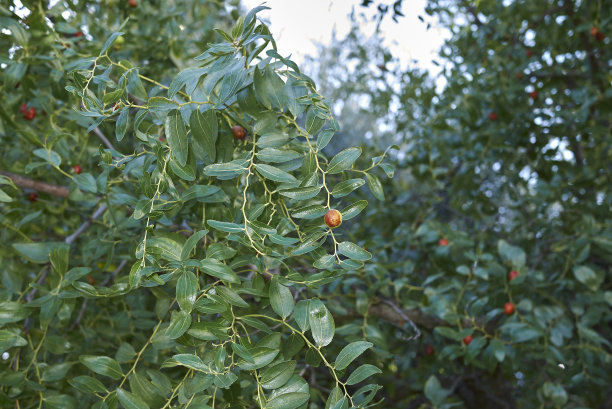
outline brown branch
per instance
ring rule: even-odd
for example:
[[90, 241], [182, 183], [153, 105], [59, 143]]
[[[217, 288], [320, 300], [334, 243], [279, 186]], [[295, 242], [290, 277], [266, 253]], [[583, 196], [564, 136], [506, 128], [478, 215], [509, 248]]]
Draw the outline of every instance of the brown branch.
[[55, 196], [60, 197], [67, 198], [69, 194], [69, 191], [68, 187], [55, 185], [48, 183], [35, 180], [22, 176], [8, 172], [0, 171], [0, 175], [1, 174], [10, 178], [16, 186], [32, 189]]
[[100, 130], [96, 127], [97, 128], [94, 128], [92, 132], [98, 136], [102, 141], [106, 147], [110, 149], [115, 151], [116, 150], [110, 142]]
[[124, 267], [127, 263], [127, 260], [122, 260], [121, 262], [113, 272], [113, 273], [106, 278], [100, 285], [105, 286], [113, 280], [119, 273]]

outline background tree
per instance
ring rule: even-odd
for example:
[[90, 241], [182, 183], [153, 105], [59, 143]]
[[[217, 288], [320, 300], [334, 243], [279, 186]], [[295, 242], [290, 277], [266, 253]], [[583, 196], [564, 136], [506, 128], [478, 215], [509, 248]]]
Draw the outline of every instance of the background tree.
[[[427, 11], [453, 33], [440, 52], [444, 89], [437, 93], [434, 80], [416, 69], [382, 72], [375, 65], [387, 52], [355, 31], [319, 53], [323, 56], [343, 56], [336, 61], [321, 59], [313, 74], [325, 95], [350, 95], [350, 100], [367, 101], [356, 111], [336, 101], [341, 123], [371, 123], [362, 133], [353, 128], [342, 141], [354, 143], [356, 135], [377, 135], [363, 141], [374, 148], [393, 139], [398, 146], [395, 178], [384, 183], [385, 202], [372, 202], [354, 235], [373, 253], [376, 266], [362, 284], [354, 284], [352, 290], [361, 300], [360, 319], [354, 320], [353, 333], [361, 331], [359, 321], [372, 341], [390, 353], [379, 365], [389, 369], [381, 375], [388, 407], [569, 407], [610, 407], [611, 320], [610, 253], [612, 242], [610, 188], [611, 105], [610, 84], [610, 4], [604, 2], [482, 2], [429, 1]], [[424, 333], [415, 343], [410, 320]]]

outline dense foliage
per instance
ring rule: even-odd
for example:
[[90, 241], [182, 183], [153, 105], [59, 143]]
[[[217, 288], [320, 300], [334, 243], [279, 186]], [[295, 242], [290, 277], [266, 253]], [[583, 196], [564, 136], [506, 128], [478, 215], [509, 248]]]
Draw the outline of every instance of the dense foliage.
[[362, 282], [371, 254], [353, 241], [350, 232], [368, 201], [351, 199], [353, 184], [345, 181], [356, 175], [367, 177], [373, 193], [381, 197], [381, 184], [371, 170], [383, 164], [384, 153], [372, 161], [361, 159], [361, 148], [351, 147], [327, 156], [321, 152], [339, 128], [311, 79], [278, 53], [269, 29], [255, 17], [262, 6], [242, 16], [228, 5], [202, 1], [132, 2], [24, 2], [24, 7], [2, 7], [3, 76], [0, 106], [2, 153], [2, 284], [0, 296], [1, 406], [21, 408], [81, 408], [254, 407], [288, 409], [311, 406], [340, 408], [369, 405], [380, 387], [368, 380], [381, 369], [354, 360], [363, 354], [372, 355], [373, 342], [337, 330], [328, 298], [344, 277], [349, 282]]
[[[428, 2], [428, 13], [452, 33], [437, 59], [442, 71], [439, 78], [431, 78], [418, 69], [400, 70], [398, 59], [380, 47], [381, 38], [364, 38], [357, 28], [313, 59], [313, 76], [332, 101], [332, 108], [343, 127], [335, 143], [354, 143], [354, 135], [365, 135], [365, 143], [376, 148], [387, 143], [399, 144], [395, 177], [384, 184], [385, 203], [372, 202], [353, 234], [375, 255], [369, 281], [357, 287], [357, 294], [369, 303], [391, 299], [404, 315], [378, 303], [369, 309], [370, 340], [389, 352], [382, 379], [388, 407], [418, 407], [422, 405], [477, 408], [532, 407], [606, 408], [611, 406], [612, 358], [612, 287], [611, 283], [612, 239], [612, 141], [611, 44], [611, 2], [533, 1]], [[424, 333], [417, 342], [404, 339], [413, 333], [408, 318]]]
[[[0, 5], [0, 65], [1, 210], [0, 333], [0, 406], [20, 408], [343, 408], [375, 406], [393, 408], [609, 408], [612, 360], [612, 240], [611, 31], [611, 1], [429, 1], [427, 12], [452, 34], [440, 52], [441, 75], [437, 80], [416, 69], [403, 70], [377, 37], [365, 40], [357, 28], [308, 63], [314, 81], [286, 58], [254, 11], [241, 11], [236, 2], [193, 0], [21, 1]], [[379, 24], [404, 24], [399, 0], [355, 2], [378, 10]], [[338, 219], [327, 210], [340, 209], [343, 223], [332, 230]]]

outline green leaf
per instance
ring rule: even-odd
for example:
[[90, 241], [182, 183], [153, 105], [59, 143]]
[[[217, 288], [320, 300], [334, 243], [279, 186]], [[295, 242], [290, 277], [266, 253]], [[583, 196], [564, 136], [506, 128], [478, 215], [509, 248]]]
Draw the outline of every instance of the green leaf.
[[179, 110], [172, 110], [165, 119], [165, 131], [168, 143], [172, 152], [173, 156], [181, 166], [185, 166], [187, 162], [188, 150], [188, 145], [186, 128]]
[[322, 127], [325, 123], [325, 119], [320, 116], [326, 116], [326, 112], [323, 111], [319, 108], [313, 105], [311, 105], [306, 114], [305, 125], [306, 132], [311, 135], [316, 134]]
[[360, 214], [362, 210], [366, 208], [368, 204], [367, 200], [361, 200], [351, 204], [345, 208], [341, 210], [342, 220], [345, 221], [353, 218]]
[[50, 250], [56, 247], [61, 246], [65, 246], [65, 242], [45, 242], [43, 243], [13, 243], [12, 246], [20, 255], [35, 263], [45, 263], [49, 261], [49, 254]]
[[273, 361], [279, 353], [279, 349], [264, 347], [253, 347], [249, 351], [253, 359], [253, 363], [246, 360], [240, 360], [237, 364], [241, 369], [246, 370], [254, 370], [259, 369], [267, 365]]
[[92, 371], [100, 375], [107, 376], [115, 380], [121, 379], [123, 375], [121, 368], [118, 362], [111, 358], [106, 356], [81, 355], [79, 357], [79, 361], [88, 368]]
[[118, 388], [116, 392], [119, 401], [124, 408], [125, 409], [149, 409], [149, 407], [141, 398], [136, 395], [126, 391], [120, 388]]
[[200, 79], [208, 70], [208, 68], [189, 67], [183, 70], [177, 75], [171, 83], [168, 89], [168, 96], [172, 98], [184, 87], [186, 87], [186, 94], [191, 95], [197, 86]]
[[204, 156], [198, 159], [203, 159], [205, 163], [210, 164], [214, 162], [216, 158], [216, 143], [218, 135], [218, 126], [216, 112], [214, 109], [210, 109], [204, 112], [200, 112], [197, 108], [191, 115], [190, 120], [190, 126], [196, 151], [204, 155]]
[[208, 230], [202, 230], [195, 232], [188, 238], [183, 246], [181, 253], [180, 259], [184, 261], [184, 260], [188, 259], [192, 251], [196, 246], [199, 241], [208, 233]]
[[216, 293], [223, 298], [223, 300], [232, 305], [239, 307], [243, 307], [245, 308], [250, 305], [243, 299], [233, 290], [227, 287], [223, 286], [216, 286], [215, 289]]
[[356, 179], [351, 179], [347, 180], [335, 185], [331, 193], [335, 198], [340, 198], [346, 196], [356, 189], [364, 185], [366, 181], [360, 178]]
[[331, 391], [326, 402], [325, 409], [348, 409], [348, 403], [343, 391], [336, 385]]
[[74, 378], [73, 378], [68, 381], [70, 385], [82, 392], [89, 394], [102, 393], [106, 393], [107, 391], [104, 385], [98, 380], [92, 377], [88, 376], [79, 376]]
[[316, 298], [310, 300], [308, 309], [309, 313], [309, 321], [314, 341], [317, 346], [325, 346], [330, 344], [334, 336], [335, 326], [333, 318], [331, 314], [322, 302]]
[[498, 240], [498, 252], [503, 259], [511, 264], [514, 268], [519, 268], [525, 265], [526, 260], [526, 256], [524, 251], [520, 248], [509, 244], [504, 240]]
[[126, 106], [121, 109], [119, 116], [116, 122], [115, 134], [117, 141], [121, 141], [125, 135], [128, 126], [129, 112], [129, 107]]
[[123, 32], [115, 32], [111, 34], [111, 35], [106, 41], [100, 52], [100, 56], [104, 55], [106, 52], [117, 38], [123, 34]]
[[6, 351], [11, 348], [15, 347], [19, 347], [27, 345], [27, 341], [22, 337], [15, 333], [7, 330], [0, 330], [0, 355]]
[[266, 405], [265, 409], [296, 409], [307, 403], [310, 397], [308, 393], [295, 392], [292, 392], [277, 396], [269, 400]]
[[197, 200], [206, 202], [206, 200], [200, 200], [210, 196], [214, 195], [220, 192], [222, 193], [221, 189], [217, 186], [211, 185], [193, 185], [183, 192], [181, 196], [181, 201]]
[[257, 171], [265, 178], [274, 181], [284, 183], [292, 183], [297, 182], [296, 178], [292, 175], [288, 173], [273, 166], [264, 164], [255, 164], [254, 166]]
[[325, 148], [329, 143], [334, 135], [334, 131], [330, 129], [326, 129], [326, 130], [321, 131], [318, 136], [316, 142], [316, 147], [318, 151], [319, 151]]
[[316, 196], [321, 190], [322, 186], [309, 186], [307, 187], [301, 187], [282, 190], [278, 191], [280, 195], [296, 200], [305, 200], [310, 199]]
[[168, 237], [152, 237], [147, 240], [147, 248], [154, 248], [159, 251], [160, 257], [166, 260], [173, 261], [181, 261], [182, 246], [179, 242]]
[[265, 389], [276, 389], [281, 387], [287, 383], [292, 376], [294, 370], [296, 366], [296, 361], [288, 361], [284, 362], [278, 363], [270, 367], [265, 369], [261, 374], [260, 380], [261, 386]]
[[381, 183], [378, 177], [374, 175], [367, 173], [366, 172], [366, 176], [368, 187], [376, 199], [383, 201], [385, 200], [383, 188]]
[[2, 301], [0, 304], [0, 325], [9, 323], [18, 322], [26, 318], [29, 314], [30, 310], [25, 307], [25, 305], [17, 302], [7, 301]]
[[338, 244], [338, 253], [339, 253], [354, 260], [361, 261], [366, 261], [372, 258], [372, 254], [357, 245], [351, 242], [344, 241]]
[[203, 171], [205, 175], [209, 176], [220, 177], [227, 179], [230, 179], [239, 175], [247, 171], [248, 169], [243, 161], [231, 161], [233, 162], [221, 163], [217, 163], [206, 166]]
[[435, 375], [431, 375], [428, 379], [425, 384], [424, 391], [425, 395], [432, 403], [435, 407], [439, 407], [444, 401], [449, 393], [449, 391], [443, 388], [438, 380]]
[[344, 150], [339, 153], [333, 157], [329, 163], [327, 171], [328, 174], [334, 174], [339, 173], [350, 168], [353, 164], [359, 157], [361, 154], [361, 148], [352, 147]]
[[270, 131], [262, 134], [257, 141], [258, 147], [263, 148], [272, 148], [281, 147], [285, 145], [289, 142], [290, 138], [288, 135], [276, 130]]
[[283, 163], [291, 161], [302, 157], [302, 155], [296, 151], [283, 149], [270, 148], [266, 148], [257, 152], [257, 158], [262, 161], [266, 162], [275, 163]]
[[190, 271], [185, 271], [178, 277], [176, 288], [176, 298], [180, 308], [186, 313], [190, 313], [196, 300], [198, 289], [198, 281], [194, 273]]
[[574, 277], [580, 282], [586, 286], [593, 291], [597, 291], [604, 277], [598, 277], [596, 273], [592, 269], [584, 265], [574, 266], [573, 271]]
[[78, 188], [85, 192], [97, 193], [97, 186], [95, 178], [89, 173], [82, 173], [73, 177], [73, 181], [74, 181]]
[[248, 362], [253, 364], [255, 363], [254, 359], [251, 354], [246, 347], [236, 343], [231, 343], [232, 350], [241, 358]]
[[309, 306], [310, 300], [299, 300], [295, 306], [294, 313], [294, 319], [302, 331], [306, 331], [310, 329], [309, 312]]
[[287, 287], [280, 283], [278, 277], [275, 276], [271, 278], [269, 290], [270, 303], [274, 311], [285, 320], [292, 312], [294, 307], [294, 301], [292, 293]]
[[54, 247], [55, 248], [50, 249], [49, 258], [54, 270], [58, 273], [63, 276], [67, 272], [68, 268], [69, 260], [69, 245], [66, 245]]
[[166, 330], [166, 336], [171, 339], [175, 339], [179, 337], [185, 333], [189, 328], [191, 324], [192, 319], [191, 314], [181, 310], [179, 311], [172, 311], [170, 323]]
[[375, 374], [382, 373], [382, 372], [379, 368], [369, 364], [363, 364], [356, 369], [348, 378], [346, 382], [348, 386], [349, 385], [353, 385], [361, 382], [371, 376]]
[[63, 379], [72, 366], [72, 363], [66, 362], [58, 364], [49, 366], [44, 369], [41, 376], [41, 380], [44, 382], [55, 382]]
[[148, 100], [147, 106], [150, 111], [155, 112], [161, 112], [173, 110], [178, 108], [179, 104], [173, 100], [163, 97], [153, 97]]
[[33, 151], [33, 154], [44, 160], [49, 162], [53, 164], [54, 165], [59, 167], [62, 161], [62, 160], [59, 154], [52, 150], [41, 149], [37, 149]]
[[236, 284], [240, 284], [240, 279], [233, 270], [226, 265], [216, 260], [212, 259], [204, 259], [199, 262], [200, 267], [205, 273], [209, 275], [220, 279], [227, 282]]
[[373, 346], [373, 344], [369, 342], [361, 341], [356, 341], [349, 344], [342, 349], [338, 355], [334, 366], [336, 370], [341, 370], [345, 369], [348, 365], [365, 351]]
[[292, 211], [291, 215], [295, 218], [312, 219], [323, 217], [328, 210], [322, 205], [313, 205], [311, 206], [301, 207]]

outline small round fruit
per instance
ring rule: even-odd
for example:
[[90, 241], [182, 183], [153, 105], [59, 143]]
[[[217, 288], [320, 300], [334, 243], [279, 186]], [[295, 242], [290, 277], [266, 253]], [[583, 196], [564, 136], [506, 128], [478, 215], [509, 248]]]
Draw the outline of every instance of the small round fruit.
[[602, 40], [606, 37], [605, 36], [602, 32], [598, 32], [595, 37], [597, 41], [604, 41]]
[[36, 117], [36, 109], [33, 107], [31, 107], [25, 111], [23, 115], [24, 119], [31, 121]]
[[533, 56], [533, 51], [531, 50], [527, 50], [526, 53], [526, 55], [528, 58]]
[[519, 275], [518, 271], [514, 270], [513, 270], [508, 273], [508, 280], [511, 281], [519, 276]]
[[591, 28], [590, 31], [591, 36], [596, 37], [598, 34], [600, 32], [598, 27], [595, 26]]
[[518, 80], [522, 80], [524, 76], [523, 72], [518, 72], [516, 73], [516, 77]]
[[504, 305], [504, 310], [506, 314], [507, 315], [511, 315], [514, 313], [515, 309], [514, 303], [508, 302]]
[[31, 202], [33, 202], [37, 201], [38, 197], [37, 193], [30, 193], [28, 196], [28, 200]]
[[335, 228], [341, 225], [342, 221], [342, 215], [338, 210], [334, 209], [329, 209], [326, 213], [324, 217], [324, 221], [327, 226], [331, 228]]
[[91, 275], [87, 275], [86, 277], [90, 285], [95, 285], [95, 281], [93, 277]]
[[496, 121], [498, 118], [498, 116], [496, 112], [491, 112], [489, 115], [489, 119], [492, 121]]
[[78, 165], [74, 165], [73, 168], [74, 173], [79, 174], [82, 172], [82, 168], [81, 166], [77, 164]]
[[125, 38], [123, 36], [119, 36], [115, 39], [114, 44], [116, 45], [122, 46], [125, 42]]
[[21, 114], [25, 114], [25, 112], [26, 112], [28, 108], [27, 109], [27, 104], [25, 103], [21, 105], [19, 110]]
[[425, 353], [428, 357], [429, 356], [433, 355], [435, 351], [434, 352], [434, 347], [431, 345], [427, 345], [425, 349]]
[[443, 238], [439, 240], [439, 246], [448, 246], [449, 244], [449, 240], [445, 238]]
[[534, 100], [538, 98], [538, 92], [534, 90], [534, 91], [529, 92], [529, 97]]
[[246, 134], [245, 130], [242, 126], [238, 125], [236, 125], [231, 128], [234, 138], [235, 139], [240, 139], [240, 140], [244, 138]]
[[464, 337], [462, 341], [466, 346], [470, 344], [473, 340], [473, 336], [472, 335], [468, 335]]
[[136, 0], [128, 0], [128, 5], [133, 8], [139, 7], [138, 6], [138, 1]]

